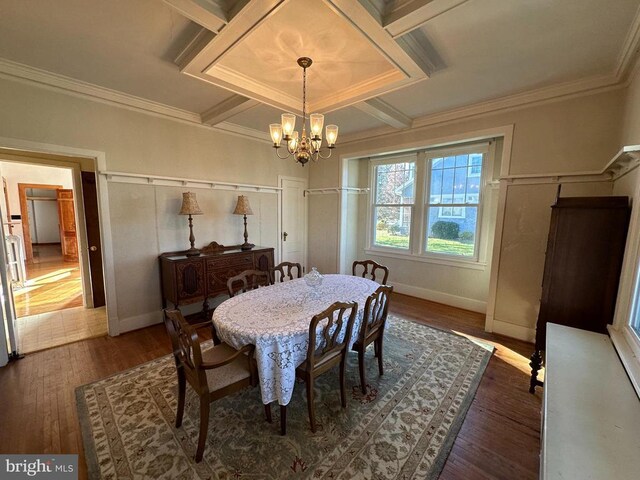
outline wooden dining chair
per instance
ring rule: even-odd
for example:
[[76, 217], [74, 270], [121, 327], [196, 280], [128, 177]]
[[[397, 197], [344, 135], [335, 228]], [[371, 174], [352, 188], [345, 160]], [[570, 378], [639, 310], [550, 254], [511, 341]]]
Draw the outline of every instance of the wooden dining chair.
[[269, 272], [260, 270], [246, 270], [235, 276], [231, 277], [227, 280], [227, 286], [229, 297], [233, 297], [238, 294], [264, 286], [271, 284], [271, 276]]
[[[302, 267], [300, 263], [282, 262], [276, 266], [272, 270], [272, 277], [271, 279], [272, 283], [283, 282], [287, 279], [292, 280], [295, 278], [302, 278]], [[279, 273], [279, 278], [280, 279], [276, 278], [276, 273]]]
[[359, 370], [362, 394], [366, 394], [365, 357], [365, 353], [368, 345], [374, 342], [374, 348], [378, 361], [379, 375], [383, 375], [383, 343], [385, 326], [387, 318], [391, 294], [394, 288], [390, 286], [382, 285], [373, 293], [367, 298], [362, 319], [357, 338], [352, 347], [352, 350], [358, 352]]
[[[339, 364], [340, 391], [342, 408], [346, 408], [345, 374], [346, 355], [358, 309], [357, 302], [336, 302], [321, 313], [313, 316], [309, 328], [309, 343], [306, 360], [296, 369], [296, 376], [306, 382], [307, 399], [309, 418], [312, 432], [316, 431], [314, 400], [314, 390], [315, 378]], [[286, 407], [281, 418], [281, 434], [286, 434]], [[318, 326], [322, 323], [319, 331]]]
[[181, 427], [184, 412], [187, 382], [199, 396], [200, 408], [200, 417], [199, 434], [195, 461], [200, 462], [203, 456], [209, 424], [210, 403], [214, 401], [243, 389], [257, 384], [257, 374], [252, 362], [253, 346], [249, 344], [238, 351], [226, 343], [222, 343], [202, 352], [197, 331], [187, 323], [180, 311], [167, 309], [165, 313], [165, 325], [172, 344], [178, 379], [178, 402], [176, 418], [176, 429]]
[[[372, 260], [367, 260], [360, 261], [354, 261], [352, 267], [352, 272], [353, 276], [360, 276], [364, 278], [368, 278], [375, 281], [377, 277], [383, 274], [382, 279], [379, 283], [386, 285], [389, 274], [389, 269], [385, 266], [378, 263]], [[356, 273], [362, 268], [361, 274]]]

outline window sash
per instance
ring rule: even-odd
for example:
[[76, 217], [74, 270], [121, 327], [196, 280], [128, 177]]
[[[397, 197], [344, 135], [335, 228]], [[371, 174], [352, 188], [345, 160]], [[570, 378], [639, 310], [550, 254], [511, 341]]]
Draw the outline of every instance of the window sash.
[[[479, 262], [483, 203], [483, 191], [486, 186], [484, 179], [491, 166], [487, 166], [488, 155], [491, 151], [490, 142], [482, 144], [453, 146], [417, 151], [410, 154], [389, 155], [370, 160], [370, 182], [372, 195], [369, 205], [371, 209], [369, 219], [371, 223], [367, 241], [367, 248], [382, 251], [401, 251], [405, 254], [427, 258], [436, 258], [475, 263]], [[473, 256], [452, 254], [428, 251], [429, 212], [431, 208], [476, 208], [476, 221], [474, 233]], [[378, 165], [413, 163], [414, 194], [412, 203], [378, 203]], [[381, 207], [411, 208], [410, 226], [408, 230], [409, 247], [396, 248], [376, 243], [377, 223], [377, 211]], [[431, 179], [434, 172], [432, 159], [471, 154], [479, 155], [480, 160], [475, 159], [467, 158], [466, 164], [451, 167], [435, 169], [443, 173], [449, 170], [454, 170], [454, 185], [455, 185], [455, 169], [466, 174], [463, 194], [451, 194], [451, 203], [442, 203], [442, 184], [437, 201], [431, 202]], [[469, 175], [470, 169], [480, 167], [480, 175]], [[477, 189], [469, 190], [470, 185], [474, 185], [477, 181]], [[477, 179], [472, 183], [468, 182], [469, 177]], [[458, 219], [465, 218], [461, 216], [451, 216]]]

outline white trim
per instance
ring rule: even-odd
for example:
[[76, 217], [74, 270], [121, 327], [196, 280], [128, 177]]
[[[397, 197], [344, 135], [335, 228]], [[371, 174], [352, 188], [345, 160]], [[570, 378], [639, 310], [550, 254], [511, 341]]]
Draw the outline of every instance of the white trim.
[[628, 325], [621, 331], [609, 324], [608, 329], [613, 344], [635, 390], [640, 398], [640, 344], [630, 331], [630, 327]]
[[636, 58], [636, 54], [640, 41], [640, 7], [637, 8], [632, 24], [627, 34], [622, 48], [619, 54], [615, 74], [616, 78], [620, 81], [625, 79]]
[[368, 194], [370, 190], [369, 188], [343, 187], [329, 187], [327, 188], [305, 189], [305, 195], [318, 195], [335, 194], [343, 192], [351, 194]]
[[486, 302], [470, 298], [459, 296], [437, 291], [405, 284], [392, 282], [387, 282], [393, 286], [395, 292], [451, 306], [480, 313], [485, 313], [486, 309]]
[[105, 171], [99, 171], [100, 176], [105, 177], [108, 182], [142, 184], [151, 184], [155, 186], [176, 186], [192, 188], [200, 188], [220, 190], [226, 190], [241, 191], [263, 193], [280, 193], [281, 187], [269, 185], [246, 184], [234, 183], [213, 180], [191, 179], [187, 178], [163, 176], [148, 174], [139, 174], [123, 172]]
[[[98, 204], [102, 248], [105, 295], [109, 335], [115, 336], [121, 333], [117, 314], [117, 303], [115, 281], [114, 259], [111, 228], [109, 209], [108, 187], [105, 177], [98, 175], [97, 180]], [[22, 150], [31, 152], [57, 154], [74, 157], [84, 157], [95, 161], [96, 173], [106, 169], [106, 156], [104, 152], [78, 148], [5, 137], [0, 137], [0, 147]]]
[[535, 328], [526, 327], [493, 319], [493, 333], [503, 335], [525, 341], [526, 342], [533, 343], [535, 339], [535, 335], [536, 331]]
[[162, 323], [163, 321], [163, 314], [161, 310], [149, 312], [134, 316], [121, 319], [119, 324], [120, 328], [119, 334], [135, 330]]
[[[601, 93], [626, 86], [613, 75], [600, 75], [579, 80], [550, 86], [489, 100], [466, 106], [447, 110], [427, 115], [414, 119], [411, 129], [404, 132], [416, 132], [437, 125], [457, 122], [466, 119], [541, 105], [592, 94]], [[374, 129], [342, 135], [340, 145], [343, 146], [375, 138], [377, 140], [399, 134], [398, 130], [390, 127], [382, 127]]]
[[177, 108], [111, 89], [103, 87], [8, 60], [0, 58], [0, 77], [23, 83], [34, 84], [40, 87], [93, 101], [158, 117], [189, 124], [266, 143], [272, 143], [268, 133], [227, 122], [222, 122], [215, 125], [207, 125], [202, 123], [202, 119], [200, 114]]
[[389, 247], [386, 249], [382, 247], [372, 247], [364, 249], [364, 252], [370, 255], [391, 258], [408, 261], [444, 265], [452, 267], [485, 271], [487, 264], [473, 260], [467, 260], [463, 257], [447, 256], [446, 258], [437, 256], [413, 254], [407, 250]]

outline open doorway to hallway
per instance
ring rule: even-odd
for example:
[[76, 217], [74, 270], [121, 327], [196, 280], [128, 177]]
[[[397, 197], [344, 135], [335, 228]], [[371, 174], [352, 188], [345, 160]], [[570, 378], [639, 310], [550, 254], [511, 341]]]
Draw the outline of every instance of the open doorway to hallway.
[[83, 291], [83, 275], [91, 275], [87, 268], [83, 269], [79, 257], [81, 239], [77, 231], [78, 226], [84, 228], [84, 218], [78, 217], [76, 205], [80, 202], [84, 206], [82, 189], [75, 184], [73, 168], [28, 163], [28, 161], [8, 161], [0, 155], [0, 171], [4, 187], [3, 223], [16, 318], [15, 326], [21, 353], [28, 353], [84, 339], [108, 334], [105, 308], [85, 308], [87, 295]]

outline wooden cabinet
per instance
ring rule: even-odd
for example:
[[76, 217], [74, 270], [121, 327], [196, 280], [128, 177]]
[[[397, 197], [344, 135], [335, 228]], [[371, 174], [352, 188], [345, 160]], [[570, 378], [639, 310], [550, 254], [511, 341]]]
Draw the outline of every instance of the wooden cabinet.
[[245, 270], [252, 269], [270, 271], [274, 265], [274, 249], [257, 247], [249, 251], [232, 248], [221, 247], [226, 249], [217, 251], [204, 249], [202, 255], [195, 257], [189, 257], [181, 253], [168, 253], [160, 255], [161, 277], [163, 308], [167, 308], [167, 302], [171, 302], [176, 309], [180, 306], [199, 302], [203, 302], [203, 313], [208, 316], [209, 311], [208, 298], [227, 293], [227, 279]]
[[607, 333], [607, 325], [612, 322], [625, 246], [630, 213], [628, 197], [568, 197], [558, 199], [553, 207], [545, 261], [540, 310], [537, 323], [535, 350], [531, 358], [531, 374], [530, 393], [535, 392], [535, 386], [542, 384], [536, 378], [542, 363], [542, 354], [546, 340], [546, 326], [548, 322], [601, 333]]

